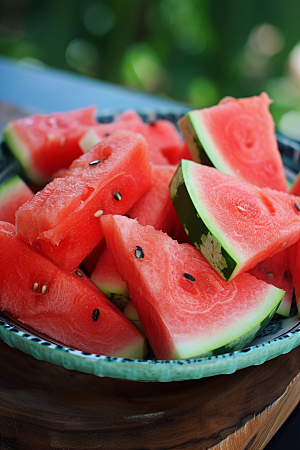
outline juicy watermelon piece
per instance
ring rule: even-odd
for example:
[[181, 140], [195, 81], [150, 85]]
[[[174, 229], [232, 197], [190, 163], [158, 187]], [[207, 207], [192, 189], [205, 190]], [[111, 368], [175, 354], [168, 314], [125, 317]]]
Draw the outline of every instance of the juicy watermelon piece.
[[273, 285], [285, 291], [285, 294], [276, 312], [277, 315], [288, 317], [290, 313], [293, 296], [293, 283], [289, 265], [288, 250], [283, 250], [283, 251], [274, 255], [259, 263], [252, 269], [250, 269], [249, 273], [257, 278]]
[[136, 218], [141, 225], [151, 225], [156, 229], [161, 230], [171, 235], [173, 228], [178, 226], [178, 217], [172, 203], [169, 191], [169, 185], [174, 175], [176, 169], [172, 166], [153, 166], [152, 171], [152, 184], [148, 191], [133, 205], [127, 213], [127, 217]]
[[92, 273], [90, 279], [122, 312], [129, 300], [129, 294], [126, 283], [122, 279], [117, 269], [117, 266], [114, 259], [106, 247], [100, 255], [96, 265]]
[[182, 359], [227, 352], [243, 348], [257, 335], [273, 315], [284, 294], [282, 290], [258, 280], [249, 274], [243, 274], [228, 283], [214, 270], [197, 249], [187, 244], [180, 244], [161, 232], [149, 226], [143, 227], [135, 220], [122, 216], [107, 215], [102, 217], [101, 222], [108, 248], [115, 258], [120, 274], [127, 284], [133, 302], [146, 335], [157, 359]]
[[28, 200], [33, 197], [34, 193], [18, 175], [17, 175], [0, 185], [0, 221], [5, 221], [15, 225], [15, 214], [19, 207]]
[[289, 194], [265, 188], [261, 189], [229, 175], [220, 172], [216, 169], [183, 159], [170, 185], [170, 191], [174, 207], [189, 237], [210, 263], [226, 280], [230, 280], [239, 274], [252, 268], [261, 261], [281, 250], [293, 244], [299, 239], [300, 227], [300, 198]]
[[265, 92], [259, 96], [241, 99], [226, 98], [219, 105], [190, 112], [177, 123], [189, 147], [195, 161], [215, 167], [223, 172], [240, 178], [259, 187], [269, 187], [276, 190], [287, 192], [287, 183], [281, 157], [278, 148], [275, 133], [274, 122], [269, 110], [270, 99]]
[[79, 141], [89, 128], [97, 124], [95, 117], [95, 106], [89, 107], [67, 112], [61, 112], [44, 115], [35, 115], [23, 118], [10, 122], [3, 131], [4, 139], [30, 179], [39, 184], [43, 185], [50, 181], [54, 173], [59, 169], [68, 167], [74, 159], [78, 158], [83, 152], [79, 145]]
[[75, 272], [67, 273], [42, 255], [22, 242], [16, 235], [13, 225], [1, 221], [0, 226], [0, 246], [1, 252], [0, 265], [1, 269], [0, 288], [0, 306], [1, 310], [12, 315], [18, 320], [53, 339], [73, 348], [86, 352], [106, 355], [114, 357], [141, 358], [145, 356], [145, 339], [125, 316], [99, 291]]
[[18, 234], [42, 253], [69, 271], [74, 270], [103, 238], [99, 217], [102, 214], [113, 213], [124, 214], [134, 203], [151, 185], [151, 167], [147, 150], [147, 144], [143, 136], [127, 131], [118, 131], [72, 163], [68, 172], [63, 178], [56, 178], [24, 205], [20, 207], [16, 215], [16, 225]]
[[81, 140], [80, 143], [82, 150], [85, 152], [116, 130], [128, 130], [142, 134], [147, 139], [150, 159], [153, 164], [159, 165], [178, 164], [184, 155], [186, 155], [186, 149], [185, 144], [173, 123], [167, 120], [158, 120], [152, 123], [144, 123], [138, 114], [134, 111], [129, 110], [124, 112], [111, 123], [105, 124], [102, 123], [88, 130]]

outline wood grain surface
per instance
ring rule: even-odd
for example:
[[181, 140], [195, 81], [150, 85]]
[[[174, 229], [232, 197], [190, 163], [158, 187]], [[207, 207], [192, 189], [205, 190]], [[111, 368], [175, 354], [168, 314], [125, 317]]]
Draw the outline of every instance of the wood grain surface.
[[108, 379], [69, 370], [38, 360], [15, 349], [0, 341], [0, 448], [7, 450], [75, 449], [82, 450], [100, 449], [131, 450], [203, 449], [226, 450], [263, 449], [267, 443], [299, 402], [300, 396], [300, 348], [261, 365], [241, 370], [233, 374], [183, 382], [161, 383], [148, 383]]

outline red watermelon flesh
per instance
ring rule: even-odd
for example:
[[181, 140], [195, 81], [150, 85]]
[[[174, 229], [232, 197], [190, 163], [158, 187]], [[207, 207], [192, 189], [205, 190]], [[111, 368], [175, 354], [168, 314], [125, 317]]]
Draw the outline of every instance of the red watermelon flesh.
[[[287, 192], [287, 183], [283, 165], [276, 141], [274, 121], [269, 111], [269, 105], [271, 101], [265, 92], [258, 96], [241, 99], [226, 98], [218, 105], [190, 112], [177, 122], [195, 160], [202, 163], [202, 157], [205, 164], [212, 165], [223, 172], [240, 178], [259, 187], [269, 187], [276, 190]], [[209, 162], [204, 161], [208, 158]]]
[[282, 316], [288, 317], [290, 313], [293, 295], [293, 283], [289, 265], [288, 250], [283, 250], [283, 251], [274, 255], [259, 263], [252, 269], [250, 269], [249, 273], [257, 278], [273, 285], [285, 291], [285, 294], [280, 305], [277, 310], [276, 313]]
[[147, 150], [147, 144], [143, 136], [127, 131], [120, 131], [96, 145], [93, 149], [76, 160], [71, 165], [69, 171], [63, 178], [56, 178], [17, 211], [16, 218], [17, 233], [45, 255], [69, 271], [74, 270], [103, 238], [99, 217], [100, 215], [109, 213], [124, 214], [134, 203], [151, 185], [151, 167]]
[[[105, 294], [110, 298], [113, 303], [120, 307], [121, 306], [121, 311], [125, 306], [128, 301], [129, 295], [127, 286], [125, 282], [121, 277], [118, 271], [116, 263], [114, 259], [107, 248], [105, 247], [102, 252], [101, 252], [96, 265], [92, 273], [90, 278], [93, 283]], [[118, 298], [115, 303], [114, 299], [117, 295]], [[120, 299], [120, 297], [125, 297], [125, 299]], [[121, 301], [122, 305], [120, 305]]]
[[114, 119], [114, 122], [121, 122], [121, 123], [125, 121], [133, 121], [137, 123], [143, 124], [144, 123], [142, 119], [138, 113], [134, 110], [125, 110]]
[[152, 123], [144, 123], [140, 117], [136, 112], [129, 110], [120, 115], [114, 122], [106, 124], [101, 123], [91, 129], [85, 134], [81, 140], [81, 146], [83, 151], [87, 151], [94, 145], [104, 139], [114, 131], [122, 129], [140, 133], [147, 139], [150, 159], [153, 164], [160, 165], [177, 164], [186, 153], [186, 147], [184, 142], [180, 136], [174, 124], [167, 120], [158, 120]]
[[100, 292], [75, 273], [68, 273], [22, 242], [15, 234], [13, 225], [0, 222], [1, 269], [0, 288], [0, 308], [5, 312], [12, 315], [18, 320], [53, 339], [73, 348], [86, 352], [106, 355], [114, 357], [141, 358], [145, 357], [145, 342], [144, 338], [124, 315]]
[[79, 141], [89, 128], [97, 124], [95, 117], [95, 107], [92, 106], [67, 112], [59, 112], [46, 115], [34, 115], [16, 120], [9, 123], [3, 131], [4, 138], [14, 155], [19, 161], [28, 177], [35, 182], [42, 185], [51, 180], [54, 173], [59, 169], [68, 167], [74, 159], [78, 158], [83, 152], [79, 145]]
[[227, 352], [237, 348], [241, 348], [254, 338], [266, 321], [270, 320], [283, 296], [284, 292], [247, 274], [242, 274], [230, 283], [226, 283], [207, 262], [198, 250], [188, 244], [180, 244], [161, 232], [149, 226], [143, 227], [136, 221], [123, 216], [106, 215], [100, 219], [108, 248], [116, 261], [120, 275], [126, 282], [133, 302], [146, 335], [155, 354], [158, 359], [184, 359], [206, 354]]
[[[170, 196], [169, 189], [169, 184], [174, 174], [175, 170], [173, 166], [153, 166], [152, 171], [152, 184], [148, 191], [131, 207], [126, 216], [137, 219], [141, 225], [150, 225], [157, 229], [172, 235], [173, 231], [179, 233], [179, 229], [183, 228], [174, 209]], [[129, 297], [128, 289], [126, 284], [119, 274], [115, 261], [106, 247], [100, 254], [96, 265], [91, 275], [91, 279], [99, 289], [105, 293], [115, 304], [114, 297], [122, 296]], [[188, 238], [183, 230], [186, 239]]]
[[141, 225], [152, 225], [155, 229], [164, 231], [170, 235], [173, 229], [177, 224], [179, 220], [172, 203], [169, 191], [169, 184], [175, 172], [175, 168], [172, 166], [156, 166], [154, 165], [152, 169], [152, 184], [148, 191], [133, 205], [127, 213], [127, 217], [136, 218]]
[[0, 187], [0, 221], [5, 221], [15, 225], [15, 214], [19, 207], [28, 200], [33, 197], [34, 193], [32, 191], [20, 177], [16, 175], [7, 181], [3, 183]]

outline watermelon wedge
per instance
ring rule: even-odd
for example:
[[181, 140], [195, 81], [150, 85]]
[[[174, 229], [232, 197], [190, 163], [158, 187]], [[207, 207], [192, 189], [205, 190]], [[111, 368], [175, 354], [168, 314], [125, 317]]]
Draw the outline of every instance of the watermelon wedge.
[[1, 253], [0, 264], [1, 275], [0, 282], [0, 310], [12, 315], [18, 320], [55, 340], [75, 349], [90, 353], [103, 354], [116, 357], [135, 358], [143, 358], [145, 354], [145, 339], [131, 322], [99, 291], [92, 284], [89, 280], [85, 280], [81, 272], [67, 273], [42, 255], [22, 242], [16, 235], [14, 225], [0, 221], [0, 249]]
[[269, 111], [269, 105], [271, 101], [265, 92], [258, 96], [242, 99], [226, 98], [218, 105], [190, 112], [178, 121], [178, 125], [189, 147], [191, 153], [195, 161], [215, 167], [223, 172], [240, 178], [259, 187], [269, 187], [276, 190], [287, 192], [287, 183], [283, 165], [276, 141], [274, 121]]
[[178, 164], [186, 153], [185, 144], [173, 123], [167, 120], [157, 120], [151, 123], [144, 123], [138, 113], [129, 109], [123, 113], [110, 123], [101, 123], [89, 129], [85, 134], [80, 141], [80, 146], [84, 152], [88, 151], [95, 145], [116, 130], [128, 130], [142, 134], [146, 139], [148, 143], [149, 154], [151, 163], [158, 165]]
[[106, 247], [105, 247], [101, 253], [94, 269], [91, 275], [90, 279], [109, 299], [113, 303], [122, 311], [123, 311], [129, 300], [129, 294], [126, 283], [122, 279], [118, 272], [116, 263], [114, 259]]
[[176, 168], [173, 166], [154, 166], [152, 168], [152, 185], [144, 195], [139, 198], [137, 202], [133, 205], [127, 213], [127, 217], [136, 218], [141, 225], [151, 225], [156, 229], [161, 230], [171, 235], [174, 228], [176, 229], [181, 225], [172, 203], [169, 191], [169, 185], [175, 173]]
[[20, 163], [26, 174], [29, 178], [38, 184], [43, 185], [50, 181], [54, 173], [61, 168], [67, 168], [73, 160], [77, 158], [83, 153], [79, 145], [79, 141], [89, 128], [97, 124], [95, 117], [95, 106], [74, 110], [67, 112], [61, 112], [44, 115], [34, 115], [16, 120], [9, 123], [3, 131], [3, 137], [14, 155]]
[[228, 283], [214, 270], [197, 249], [187, 244], [180, 244], [162, 232], [148, 226], [143, 227], [135, 220], [122, 216], [105, 215], [101, 218], [102, 227], [109, 250], [114, 257], [120, 274], [127, 284], [135, 308], [144, 330], [157, 359], [184, 359], [228, 352], [243, 348], [257, 335], [274, 314], [285, 292], [248, 274], [243, 274]]
[[170, 185], [170, 191], [174, 207], [190, 239], [212, 265], [226, 280], [230, 280], [239, 274], [252, 268], [261, 261], [281, 250], [293, 244], [299, 239], [300, 227], [300, 198], [289, 194], [265, 188], [261, 189], [236, 178], [221, 172], [216, 169], [190, 161], [182, 160]]
[[28, 200], [33, 197], [34, 193], [20, 177], [17, 175], [0, 185], [0, 221], [3, 221], [15, 224], [15, 214], [19, 207]]
[[259, 263], [252, 269], [250, 269], [249, 273], [257, 278], [273, 285], [285, 291], [285, 294], [275, 314], [284, 317], [288, 317], [291, 309], [294, 289], [292, 278], [290, 271], [289, 265], [288, 248]]
[[151, 167], [147, 150], [147, 144], [143, 136], [127, 131], [120, 131], [115, 133], [73, 162], [64, 177], [55, 179], [25, 204], [21, 206], [16, 214], [16, 225], [18, 235], [22, 236], [28, 244], [32, 245], [42, 253], [70, 272], [75, 270], [84, 259], [93, 250], [103, 237], [99, 218], [101, 214], [113, 213], [124, 214], [151, 185]]

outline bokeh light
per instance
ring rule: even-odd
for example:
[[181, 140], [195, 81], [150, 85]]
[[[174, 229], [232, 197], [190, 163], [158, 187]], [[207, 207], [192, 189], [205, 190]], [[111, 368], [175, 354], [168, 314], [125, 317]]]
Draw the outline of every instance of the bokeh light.
[[95, 44], [89, 41], [82, 39], [78, 38], [71, 41], [67, 46], [65, 54], [66, 60], [70, 67], [81, 73], [89, 75], [94, 75], [97, 69], [97, 67], [100, 61], [100, 57], [99, 52]]
[[103, 36], [107, 34], [111, 29], [113, 27], [115, 18], [112, 9], [107, 5], [103, 3], [94, 3], [89, 5], [84, 15], [84, 24], [87, 30], [91, 33], [97, 36]]
[[167, 87], [167, 75], [159, 59], [157, 54], [151, 46], [146, 43], [138, 43], [130, 46], [126, 51], [123, 59], [122, 70], [125, 82], [129, 86], [137, 89], [142, 88], [150, 92], [154, 92]]
[[79, 73], [142, 91], [165, 96], [187, 103], [194, 107], [200, 108], [216, 104], [224, 96], [243, 97], [258, 95], [265, 90], [274, 99], [271, 109], [277, 126], [286, 112], [300, 112], [300, 43], [299, 22], [296, 12], [299, 8], [298, 0], [287, 0], [284, 5], [273, 0], [244, 2], [236, 0], [158, 0], [145, 1], [131, 0], [63, 0], [16, 0], [12, 2], [0, 2], [0, 54], [12, 57], [28, 64], [43, 64]]

